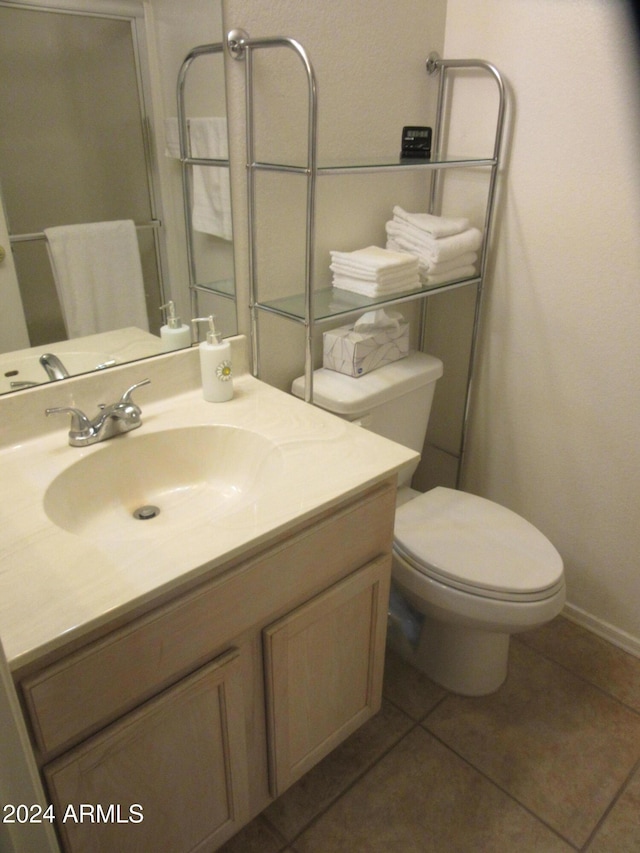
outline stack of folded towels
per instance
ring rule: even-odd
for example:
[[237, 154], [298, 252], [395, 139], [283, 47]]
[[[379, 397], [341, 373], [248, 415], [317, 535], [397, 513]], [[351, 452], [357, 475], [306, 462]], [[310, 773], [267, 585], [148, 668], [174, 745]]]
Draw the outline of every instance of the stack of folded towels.
[[351, 291], [371, 298], [382, 297], [420, 288], [419, 262], [417, 257], [401, 251], [395, 251], [374, 246], [369, 247], [350, 252], [330, 251], [331, 261], [330, 267], [333, 272], [333, 287]]
[[420, 274], [425, 284], [437, 284], [449, 281], [471, 277], [476, 274], [475, 265], [482, 242], [482, 234], [480, 230], [471, 226], [467, 218], [449, 218], [423, 213], [409, 213], [396, 205], [393, 209], [393, 219], [386, 223], [387, 248], [393, 251], [410, 253], [418, 258]]

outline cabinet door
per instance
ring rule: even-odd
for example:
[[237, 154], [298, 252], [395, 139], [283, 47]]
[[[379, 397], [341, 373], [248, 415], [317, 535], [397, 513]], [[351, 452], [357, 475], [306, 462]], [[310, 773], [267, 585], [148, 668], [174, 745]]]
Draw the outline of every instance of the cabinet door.
[[44, 768], [55, 809], [56, 822], [69, 853], [126, 853], [130, 851], [162, 851], [166, 853], [212, 850], [237, 831], [248, 818], [248, 783], [239, 652], [233, 649]]
[[373, 561], [264, 630], [265, 663], [268, 706], [270, 778], [273, 797], [277, 796], [380, 709], [391, 557], [385, 556]]

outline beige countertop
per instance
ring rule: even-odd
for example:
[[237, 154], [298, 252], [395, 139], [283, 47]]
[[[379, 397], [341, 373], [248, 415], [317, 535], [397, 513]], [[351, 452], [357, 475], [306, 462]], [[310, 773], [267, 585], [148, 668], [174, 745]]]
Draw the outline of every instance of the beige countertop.
[[[225, 404], [204, 403], [198, 383], [197, 352], [193, 349], [86, 377], [75, 378], [0, 398], [3, 446], [0, 450], [0, 636], [12, 670], [197, 577], [215, 574], [215, 568], [321, 511], [386, 478], [416, 458], [416, 454], [256, 380], [246, 372], [234, 377], [234, 398]], [[224, 425], [256, 432], [274, 444], [273, 459], [257, 491], [219, 519], [203, 499], [188, 517], [175, 524], [170, 513], [139, 525], [154, 525], [116, 536], [86, 536], [68, 532], [52, 522], [44, 509], [44, 494], [57, 475], [84, 457], [105, 451], [113, 442], [129, 442], [158, 431], [198, 425]], [[129, 385], [149, 376], [153, 384], [136, 392], [136, 401], [142, 409], [142, 428], [88, 448], [73, 448], [67, 444], [68, 419], [44, 418], [44, 407], [55, 405], [79, 405], [92, 415], [97, 401], [114, 399]], [[236, 360], [242, 344], [234, 343], [236, 373], [243, 354]]]

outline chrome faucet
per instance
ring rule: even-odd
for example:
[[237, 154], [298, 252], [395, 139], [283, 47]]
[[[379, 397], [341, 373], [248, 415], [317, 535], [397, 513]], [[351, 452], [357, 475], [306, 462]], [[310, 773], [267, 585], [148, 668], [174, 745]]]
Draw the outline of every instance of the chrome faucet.
[[50, 381], [53, 381], [69, 377], [70, 374], [59, 358], [54, 353], [44, 353], [39, 357], [39, 362], [45, 370]]
[[133, 385], [126, 390], [119, 401], [109, 405], [101, 404], [97, 415], [91, 421], [80, 409], [73, 407], [59, 407], [49, 408], [44, 411], [46, 415], [65, 413], [71, 414], [71, 425], [69, 433], [69, 442], [70, 446], [84, 447], [103, 441], [142, 426], [141, 410], [133, 401], [131, 397], [132, 392], [144, 385], [150, 384], [150, 379], [146, 379]]

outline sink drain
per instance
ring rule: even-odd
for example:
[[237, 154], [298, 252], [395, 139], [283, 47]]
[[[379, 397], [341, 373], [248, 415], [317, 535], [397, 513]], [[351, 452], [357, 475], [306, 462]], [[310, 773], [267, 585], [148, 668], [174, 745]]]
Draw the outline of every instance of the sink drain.
[[154, 518], [160, 514], [160, 508], [156, 506], [152, 505], [147, 505], [137, 508], [133, 513], [134, 518], [141, 520], [148, 520]]

